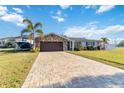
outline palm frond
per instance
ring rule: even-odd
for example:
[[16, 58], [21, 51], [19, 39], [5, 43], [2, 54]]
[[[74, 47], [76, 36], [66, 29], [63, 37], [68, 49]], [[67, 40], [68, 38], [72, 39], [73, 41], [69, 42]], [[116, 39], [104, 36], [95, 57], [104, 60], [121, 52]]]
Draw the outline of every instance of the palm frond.
[[32, 24], [31, 20], [27, 19], [26, 19], [25, 20], [24, 18], [23, 23], [29, 24], [27, 25]]
[[38, 27], [42, 27], [42, 23], [41, 22], [37, 22], [34, 26], [34, 29], [37, 29]]
[[28, 29], [24, 29], [21, 31], [22, 33], [29, 32], [31, 31]]
[[30, 30], [33, 30], [33, 24], [30, 24], [26, 27]]
[[43, 35], [43, 31], [40, 29], [36, 30], [37, 33]]
[[109, 39], [105, 37], [101, 38], [103, 42], [108, 43]]
[[27, 19], [25, 19], [24, 18], [23, 23], [27, 24], [27, 29], [32, 30], [33, 30], [33, 22], [32, 24], [31, 20]]

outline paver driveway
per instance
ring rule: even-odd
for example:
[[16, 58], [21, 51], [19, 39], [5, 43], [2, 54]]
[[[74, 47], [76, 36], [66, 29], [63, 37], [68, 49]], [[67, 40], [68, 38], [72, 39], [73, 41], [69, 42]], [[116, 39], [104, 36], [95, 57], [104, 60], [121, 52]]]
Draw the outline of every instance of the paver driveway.
[[43, 52], [39, 53], [38, 57], [25, 81], [22, 87], [48, 87], [46, 88], [52, 87], [56, 87], [54, 88], [61, 87], [68, 87], [72, 88], [74, 87], [81, 88], [88, 87], [86, 88], [92, 87], [90, 88], [101, 87], [99, 88], [108, 87], [124, 87], [124, 71], [120, 69], [103, 64], [92, 60], [88, 59], [75, 55], [63, 52]]

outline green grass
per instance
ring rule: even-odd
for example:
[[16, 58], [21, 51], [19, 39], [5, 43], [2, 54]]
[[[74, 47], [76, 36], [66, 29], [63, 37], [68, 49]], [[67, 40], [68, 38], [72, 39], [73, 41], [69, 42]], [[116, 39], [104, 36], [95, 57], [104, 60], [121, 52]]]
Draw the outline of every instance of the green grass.
[[101, 62], [114, 66], [119, 68], [124, 69], [124, 48], [117, 48], [112, 50], [98, 51], [69, 51], [69, 53], [71, 53], [81, 56], [91, 59]]
[[38, 54], [39, 53], [27, 52], [14, 52], [11, 50], [9, 51], [4, 51], [0, 52], [0, 87], [21, 87], [21, 86], [23, 83], [30, 69], [36, 58]]

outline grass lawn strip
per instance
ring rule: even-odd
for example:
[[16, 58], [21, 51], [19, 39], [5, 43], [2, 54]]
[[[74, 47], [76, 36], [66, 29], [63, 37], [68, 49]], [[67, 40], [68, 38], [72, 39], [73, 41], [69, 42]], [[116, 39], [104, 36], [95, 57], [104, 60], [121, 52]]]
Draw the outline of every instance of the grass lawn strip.
[[124, 48], [116, 48], [118, 49], [103, 51], [68, 51], [68, 53], [70, 53], [85, 57], [90, 59], [98, 61], [106, 64], [114, 66], [119, 68], [124, 69]]
[[0, 52], [0, 87], [21, 87], [21, 86], [23, 83], [30, 69], [36, 58], [38, 54], [39, 53], [27, 52]]

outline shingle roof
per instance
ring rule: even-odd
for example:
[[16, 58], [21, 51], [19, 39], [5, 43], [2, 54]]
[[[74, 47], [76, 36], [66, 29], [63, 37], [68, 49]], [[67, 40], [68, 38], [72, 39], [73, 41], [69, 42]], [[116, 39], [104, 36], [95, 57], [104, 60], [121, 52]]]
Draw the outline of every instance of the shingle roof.
[[75, 41], [85, 41], [89, 42], [98, 41], [100, 42], [101, 40], [90, 39], [82, 38], [70, 37], [68, 38]]
[[[18, 36], [14, 37], [10, 37], [0, 38], [0, 40], [12, 39], [21, 38], [23, 38], [21, 36]], [[28, 35], [23, 35], [24, 40], [25, 39], [28, 39]]]
[[75, 41], [79, 41], [86, 40], [85, 38], [81, 38], [71, 37], [67, 37], [70, 39]]
[[82, 37], [83, 38], [75, 37], [69, 37], [61, 35], [59, 35], [54, 33], [50, 33], [44, 36], [46, 36], [52, 34], [56, 35], [65, 39], [69, 41], [85, 41], [89, 42], [98, 41], [100, 42], [102, 40], [89, 39], [84, 38]]
[[51, 35], [49, 34], [53, 34], [65, 39], [69, 41], [71, 41], [71, 39], [65, 36], [56, 34], [54, 33], [50, 33], [44, 36], [46, 36]]

